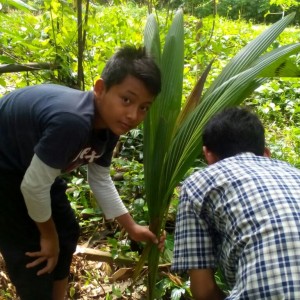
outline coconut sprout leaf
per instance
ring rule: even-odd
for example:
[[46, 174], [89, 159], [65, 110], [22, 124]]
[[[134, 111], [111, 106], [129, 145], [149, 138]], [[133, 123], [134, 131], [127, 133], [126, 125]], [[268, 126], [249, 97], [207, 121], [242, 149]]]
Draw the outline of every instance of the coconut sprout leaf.
[[291, 60], [285, 60], [278, 66], [274, 64], [274, 66], [268, 66], [271, 67], [267, 69], [266, 72], [260, 74], [260, 76], [264, 77], [271, 76], [270, 73], [272, 70], [274, 73], [273, 77], [274, 76], [281, 77], [300, 77], [300, 68]]
[[150, 53], [155, 60], [158, 65], [160, 66], [161, 60], [161, 49], [158, 25], [154, 15], [150, 14], [147, 19], [146, 26], [145, 24], [144, 36], [147, 37], [144, 41], [145, 46], [146, 50]]
[[[169, 30], [160, 62], [163, 78], [163, 86], [162, 91], [152, 108], [144, 125], [144, 155], [146, 197], [148, 206], [151, 230], [158, 235], [164, 224], [174, 189], [182, 179], [200, 153], [202, 148], [201, 133], [206, 123], [213, 115], [226, 107], [239, 105], [258, 87], [271, 77], [281, 74], [293, 74], [297, 76], [297, 66], [288, 57], [300, 52], [300, 44], [287, 45], [263, 54], [282, 31], [291, 21], [294, 15], [292, 14], [274, 24], [257, 38], [246, 46], [232, 59], [202, 96], [203, 85], [208, 74], [209, 68], [203, 73], [203, 78], [199, 80], [188, 101], [180, 117], [180, 108], [182, 88], [183, 60], [183, 20], [182, 13], [177, 13]], [[148, 261], [148, 299], [154, 299], [154, 295], [159, 254], [157, 247], [147, 243], [136, 269], [135, 278], [145, 262]], [[157, 51], [158, 44], [154, 46], [150, 41], [147, 45], [149, 51]], [[152, 38], [151, 42], [158, 43], [158, 41]]]
[[[162, 91], [155, 101], [150, 111], [144, 124], [144, 134], [150, 138], [146, 143], [144, 147], [145, 184], [146, 198], [149, 207], [156, 207], [155, 203], [161, 200], [154, 196], [157, 195], [157, 190], [152, 188], [158, 186], [161, 179], [160, 169], [164, 159], [164, 154], [169, 145], [175, 122], [181, 107], [182, 93], [183, 71], [184, 52], [183, 51], [183, 15], [182, 11], [178, 11], [175, 16], [167, 35], [162, 55], [161, 69], [162, 77]], [[149, 215], [154, 218], [157, 213], [155, 209], [149, 208]], [[148, 32], [145, 32], [145, 40], [149, 41]], [[144, 44], [149, 47], [149, 43], [147, 42]], [[152, 46], [149, 51], [156, 48]], [[159, 156], [157, 151], [159, 147]], [[154, 22], [152, 17], [151, 22]]]
[[[145, 28], [144, 35], [144, 42], [146, 50], [150, 55], [154, 57], [159, 67], [160, 67], [161, 57], [161, 48], [159, 34], [159, 30], [156, 19], [153, 14], [148, 16]], [[146, 152], [146, 158], [144, 153], [144, 158], [147, 165], [147, 159], [152, 159], [152, 154], [154, 150], [155, 141], [156, 135], [156, 128], [158, 121], [159, 103], [160, 99], [155, 99], [155, 101], [151, 108], [152, 113], [149, 112], [144, 122], [144, 135], [148, 137], [144, 141], [144, 148]], [[146, 178], [151, 176], [147, 170], [145, 170], [145, 176]]]
[[201, 148], [201, 143], [200, 138], [203, 127], [207, 121], [209, 119], [217, 112], [226, 107], [240, 104], [257, 86], [256, 82], [261, 84], [261, 81], [257, 81], [257, 77], [271, 65], [277, 61], [283, 60], [296, 52], [300, 52], [300, 44], [293, 44], [285, 47], [281, 47], [281, 51], [274, 51], [264, 60], [260, 60], [257, 65], [256, 65], [236, 76], [230, 85], [222, 85], [226, 87], [220, 94], [212, 94], [206, 101], [210, 101], [209, 105], [205, 105], [205, 103], [201, 102], [186, 121], [180, 128], [177, 135], [173, 141], [167, 156], [165, 162], [168, 167], [164, 177], [169, 179], [168, 183], [170, 190], [173, 190], [178, 182], [183, 176], [187, 170], [186, 166], [191, 159], [193, 162]]
[[220, 85], [231, 77], [239, 73], [244, 70], [265, 51], [274, 41], [279, 35], [291, 22], [294, 19], [295, 13], [292, 13], [278, 21], [249, 43], [232, 58], [209, 88], [209, 92], [210, 91], [214, 90], [216, 86]]
[[[222, 108], [239, 104], [247, 97], [267, 79], [260, 79], [243, 85], [243, 89], [241, 89], [236, 93], [234, 98], [226, 99], [227, 94], [223, 94], [222, 99], [224, 101], [224, 105], [219, 105], [213, 106], [207, 110], [204, 115], [200, 116], [201, 112], [194, 114], [192, 120], [184, 124], [185, 129], [181, 128], [170, 147], [170, 150], [166, 159], [166, 167], [165, 178], [171, 173], [169, 180], [165, 183], [166, 187], [166, 193], [172, 193], [174, 189], [182, 179], [197, 157], [200, 153], [202, 148], [202, 143], [201, 136], [203, 128], [208, 120], [217, 112], [221, 110]], [[189, 126], [193, 121], [198, 125], [193, 128], [189, 128]], [[226, 104], [226, 100], [228, 100]]]
[[[164, 162], [165, 151], [168, 149], [171, 138], [171, 134], [179, 112], [181, 108], [183, 75], [184, 50], [183, 46], [184, 42], [183, 13], [180, 9], [176, 14], [169, 29], [166, 37], [160, 65], [162, 76], [162, 91], [153, 104], [151, 109], [144, 123], [144, 136], [147, 136], [144, 143], [144, 164], [146, 199], [148, 204], [150, 221], [150, 229], [157, 233], [161, 226], [160, 213], [161, 193], [156, 189], [160, 186], [161, 176], [161, 167]], [[149, 267], [149, 293], [154, 290], [154, 287], [159, 256], [157, 248], [153, 250], [149, 243], [145, 249], [141, 258], [135, 269], [134, 278], [136, 278], [147, 259]], [[153, 38], [156, 30], [155, 19], [150, 15], [147, 22], [144, 39], [146, 48], [153, 56], [159, 47], [158, 39]], [[148, 255], [150, 250], [152, 255]], [[155, 28], [150, 30], [149, 28]], [[150, 44], [155, 43], [155, 45]]]
[[177, 129], [183, 122], [190, 112], [194, 110], [196, 106], [200, 103], [201, 98], [205, 82], [210, 71], [214, 60], [212, 60], [208, 65], [203, 73], [198, 80], [192, 91], [186, 101], [182, 109], [179, 114], [176, 124], [176, 126], [174, 129], [174, 134], [177, 130]]
[[[206, 102], [209, 102], [209, 105], [205, 105], [204, 101], [192, 112], [190, 118], [193, 118], [193, 114], [197, 118], [206, 114], [207, 111], [213, 106], [220, 103], [227, 105], [235, 105], [236, 98], [235, 94], [245, 89], [247, 83], [253, 80], [267, 69], [268, 69], [271, 64], [275, 64], [276, 61], [281, 61], [288, 57], [294, 53], [300, 51], [300, 44], [293, 44], [285, 47], [281, 47], [281, 51], [274, 51], [268, 55], [265, 60], [259, 60], [258, 64], [236, 76], [229, 80], [230, 84], [225, 83], [220, 87], [218, 89], [218, 93], [214, 93], [210, 94], [208, 98], [206, 98]], [[184, 126], [188, 127], [191, 132], [193, 132], [197, 126], [197, 120], [187, 120], [184, 125]], [[185, 135], [188, 131], [181, 127], [181, 130]], [[228, 93], [230, 97], [228, 101], [225, 101], [224, 98], [228, 97]], [[186, 145], [186, 141], [182, 144]]]
[[184, 52], [184, 41], [183, 18], [183, 13], [180, 9], [176, 14], [167, 35], [163, 51], [161, 64], [162, 70], [163, 85], [164, 87], [161, 94], [162, 99], [164, 99], [164, 105], [162, 105], [160, 115], [164, 116], [168, 115], [168, 119], [172, 122], [168, 126], [172, 128], [177, 118], [179, 112], [181, 108], [182, 96], [183, 74]]
[[300, 69], [296, 62], [291, 59], [292, 58], [286, 58], [288, 59], [283, 59], [275, 61], [274, 63], [270, 64], [268, 68], [259, 74], [259, 76], [264, 77], [300, 77]]
[[[300, 43], [295, 43], [297, 44], [292, 44], [280, 47], [262, 56], [253, 63], [250, 68], [257, 66], [261, 66], [260, 72], [256, 76], [272, 78], [273, 77], [278, 77], [275, 71], [281, 64], [289, 59], [289, 57], [296, 53], [299, 53], [299, 47]], [[203, 96], [201, 104], [203, 104], [203, 111], [212, 105], [212, 101], [213, 103], [217, 97], [218, 99], [227, 88], [237, 80], [239, 80], [238, 78], [243, 72], [234, 76], [233, 76], [213, 91], [207, 91]], [[298, 68], [295, 64], [293, 68], [293, 73], [296, 73]], [[289, 64], [290, 68], [292, 66]]]
[[[183, 72], [183, 62], [184, 58], [183, 45], [183, 16], [182, 11], [178, 11], [175, 16], [167, 35], [163, 51], [161, 64], [162, 80], [162, 91], [153, 105], [148, 115], [151, 120], [150, 123], [154, 126], [161, 128], [161, 126], [167, 126], [166, 131], [173, 129], [173, 125], [181, 108]], [[166, 145], [171, 136], [166, 133]], [[157, 134], [158, 131], [152, 127], [151, 129], [152, 133]], [[147, 34], [144, 40], [149, 40]], [[157, 141], [161, 144], [161, 140]]]

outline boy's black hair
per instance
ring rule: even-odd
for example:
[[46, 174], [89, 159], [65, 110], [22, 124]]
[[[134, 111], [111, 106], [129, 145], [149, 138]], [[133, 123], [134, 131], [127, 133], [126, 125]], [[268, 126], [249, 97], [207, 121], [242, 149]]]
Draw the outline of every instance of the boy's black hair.
[[261, 157], [264, 154], [265, 144], [264, 128], [261, 122], [257, 116], [244, 108], [233, 107], [224, 110], [212, 117], [204, 127], [202, 138], [203, 138], [203, 146], [207, 146], [207, 149], [217, 155], [220, 160], [244, 152], [251, 152]]
[[160, 71], [153, 58], [148, 55], [144, 47], [137, 48], [133, 46], [125, 46], [116, 52], [108, 61], [101, 75], [101, 77], [104, 81], [106, 89], [108, 90], [114, 85], [119, 84], [129, 75], [133, 76], [138, 79], [142, 81], [149, 92], [154, 96], [158, 95], [161, 90], [161, 75]]

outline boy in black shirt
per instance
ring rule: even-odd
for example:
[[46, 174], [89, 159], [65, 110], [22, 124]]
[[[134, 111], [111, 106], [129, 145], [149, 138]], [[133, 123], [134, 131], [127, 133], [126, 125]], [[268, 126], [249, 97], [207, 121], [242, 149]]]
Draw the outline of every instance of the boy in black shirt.
[[119, 135], [123, 134], [139, 125], [145, 117], [156, 95], [160, 92], [161, 86], [160, 71], [152, 59], [146, 55], [145, 50], [125, 46], [109, 60], [99, 80], [95, 84], [93, 92], [84, 92], [57, 85], [38, 85], [16, 90], [3, 97], [0, 102], [0, 250], [5, 260], [10, 277], [22, 300], [60, 300], [64, 299], [71, 260], [78, 240], [79, 228], [65, 194], [66, 183], [58, 176], [84, 164], [88, 164], [88, 182], [107, 219], [115, 218], [127, 231], [131, 238], [137, 241], [152, 241], [162, 247], [163, 239], [159, 242], [157, 238], [148, 228], [135, 223], [122, 202], [111, 179], [109, 171], [113, 150], [118, 140]]

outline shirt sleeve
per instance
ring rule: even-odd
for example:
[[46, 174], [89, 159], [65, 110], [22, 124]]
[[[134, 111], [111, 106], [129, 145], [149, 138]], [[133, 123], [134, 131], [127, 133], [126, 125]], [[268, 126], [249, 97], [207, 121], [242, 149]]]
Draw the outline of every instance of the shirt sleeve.
[[112, 180], [110, 175], [110, 171], [109, 167], [103, 167], [95, 163], [89, 163], [88, 166], [88, 182], [93, 192], [98, 204], [102, 209], [104, 214], [107, 219], [111, 219], [122, 215], [127, 213], [128, 211], [125, 206], [120, 197]]
[[174, 242], [174, 254], [172, 266], [172, 271], [186, 271], [192, 269], [198, 269], [215, 268], [215, 259], [213, 251], [213, 247], [212, 238], [210, 234], [210, 229], [205, 219], [201, 217], [201, 207], [197, 200], [193, 199], [192, 195], [188, 193], [186, 187], [183, 185], [181, 192], [180, 201], [176, 218], [176, 224]]
[[29, 216], [36, 222], [45, 222], [50, 218], [51, 214], [51, 203], [50, 190], [53, 183], [56, 177], [60, 174], [60, 170], [52, 168], [47, 165], [40, 160], [36, 154], [35, 154], [24, 176], [23, 180], [21, 184], [21, 191], [23, 195], [28, 212]]

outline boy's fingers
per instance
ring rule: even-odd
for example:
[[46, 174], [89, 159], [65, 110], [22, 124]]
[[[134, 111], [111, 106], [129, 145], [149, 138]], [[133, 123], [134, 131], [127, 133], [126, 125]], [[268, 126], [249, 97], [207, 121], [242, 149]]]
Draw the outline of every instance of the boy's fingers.
[[30, 263], [26, 264], [26, 266], [27, 268], [31, 268], [36, 266], [43, 262], [48, 258], [45, 257], [39, 257], [39, 258]]
[[39, 251], [40, 252], [26, 252], [25, 255], [32, 257], [41, 257], [42, 255], [43, 254]]
[[40, 275], [42, 275], [47, 273], [51, 273], [53, 270], [55, 268], [57, 259], [53, 258], [48, 258], [44, 256], [38, 258], [37, 259], [30, 263], [26, 264], [26, 267], [29, 268], [35, 267], [44, 262], [45, 261], [47, 261], [47, 265], [43, 268], [37, 272], [38, 277]]
[[147, 236], [148, 241], [150, 241], [155, 244], [159, 243], [158, 242], [157, 238], [154, 233], [149, 230], [148, 230], [147, 234], [148, 238]]
[[55, 267], [56, 264], [54, 259], [48, 259], [47, 267], [46, 265], [43, 269], [39, 270], [37, 274], [38, 276], [41, 275], [48, 273], [51, 273]]

